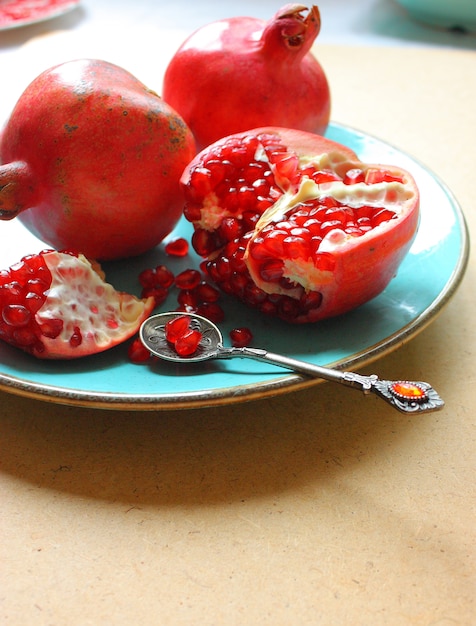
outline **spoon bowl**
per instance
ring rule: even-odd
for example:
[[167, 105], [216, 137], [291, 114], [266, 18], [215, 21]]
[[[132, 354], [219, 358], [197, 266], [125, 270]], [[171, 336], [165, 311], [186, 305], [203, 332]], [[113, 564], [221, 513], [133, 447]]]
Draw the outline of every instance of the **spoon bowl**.
[[[153, 354], [166, 361], [193, 363], [204, 361], [215, 358], [220, 358], [223, 347], [223, 337], [218, 327], [208, 319], [200, 315], [180, 312], [169, 312], [155, 315], [149, 318], [142, 324], [139, 334], [141, 340], [144, 345]], [[198, 331], [203, 335], [195, 353], [186, 357], [179, 355], [172, 344], [167, 341], [165, 333], [165, 327], [168, 322], [180, 316], [186, 316], [190, 318], [190, 327]]]

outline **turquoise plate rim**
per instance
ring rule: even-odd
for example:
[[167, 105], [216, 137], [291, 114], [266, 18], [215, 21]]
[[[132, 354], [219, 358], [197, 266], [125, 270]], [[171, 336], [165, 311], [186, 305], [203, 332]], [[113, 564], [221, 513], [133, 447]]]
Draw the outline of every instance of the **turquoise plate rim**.
[[[421, 205], [422, 223], [407, 261], [408, 269], [400, 270], [385, 292], [356, 311], [323, 324], [313, 332], [336, 339], [348, 327], [353, 330], [367, 328], [369, 319], [377, 324], [388, 315], [394, 328], [389, 332], [379, 328], [372, 336], [372, 329], [364, 346], [351, 347], [340, 353], [336, 347], [329, 344], [327, 352], [303, 349], [302, 328], [286, 325], [283, 334], [283, 322], [267, 319], [239, 304], [227, 302], [232, 317], [222, 330], [237, 324], [234, 315], [238, 307], [239, 320], [260, 326], [260, 344], [255, 333], [256, 345], [297, 358], [308, 359], [324, 366], [354, 370], [370, 363], [405, 344], [428, 326], [448, 303], [463, 279], [469, 258], [469, 233], [463, 212], [455, 197], [443, 181], [420, 162], [387, 142], [343, 124], [332, 122], [326, 136], [348, 145], [365, 161], [401, 165], [413, 173], [419, 184], [446, 201], [439, 205], [438, 223], [450, 229], [436, 238], [426, 250], [418, 251], [428, 234], [424, 229], [424, 220], [431, 208], [423, 193]], [[128, 362], [124, 345], [106, 353], [78, 361], [57, 363], [41, 361], [3, 344], [0, 351], [0, 363], [6, 371], [0, 373], [0, 389], [18, 395], [68, 405], [107, 409], [150, 410], [196, 408], [227, 404], [268, 397], [309, 387], [321, 382], [268, 365], [250, 365], [248, 359], [235, 359], [204, 364], [199, 367], [156, 364], [152, 367], [136, 365]], [[120, 289], [138, 291], [136, 281], [139, 269], [163, 261], [163, 244], [147, 256], [106, 266], [106, 273], [110, 282]], [[431, 280], [435, 277], [434, 253], [447, 264], [445, 268], [438, 268], [437, 282], [422, 309], [415, 313], [412, 298], [419, 299], [420, 295], [409, 289], [408, 273], [413, 277], [415, 258], [422, 274], [431, 262]], [[273, 329], [275, 342], [281, 343], [284, 336], [288, 343], [301, 336], [301, 354], [292, 353], [293, 345], [269, 346], [263, 339], [273, 340]], [[45, 245], [37, 240], [20, 225], [19, 230], [27, 239], [25, 254], [32, 251], [32, 241], [40, 251]], [[162, 392], [150, 391], [151, 387], [158, 387], [159, 383], [179, 385], [176, 390]], [[182, 235], [189, 226], [182, 221], [166, 241]], [[70, 377], [73, 383], [59, 384], [44, 381], [65, 375]], [[120, 391], [106, 389], [111, 379], [120, 387]], [[176, 267], [175, 271], [192, 264], [188, 258]], [[122, 391], [127, 381], [136, 391]], [[394, 297], [400, 296], [400, 287], [404, 294], [395, 307]], [[8, 265], [15, 262], [16, 258], [8, 258]], [[413, 295], [406, 302], [408, 289]], [[248, 364], [237, 366], [230, 361]], [[5, 263], [0, 252], [0, 263]], [[191, 262], [199, 263], [198, 257]]]

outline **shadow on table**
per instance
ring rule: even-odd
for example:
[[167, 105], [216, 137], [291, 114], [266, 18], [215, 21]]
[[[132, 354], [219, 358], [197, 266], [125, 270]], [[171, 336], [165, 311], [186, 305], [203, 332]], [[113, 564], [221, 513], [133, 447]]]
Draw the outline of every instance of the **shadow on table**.
[[[405, 416], [375, 397], [329, 383], [323, 383], [310, 388], [269, 399], [206, 409], [141, 413], [97, 410], [68, 407], [15, 397], [8, 398], [8, 414], [0, 418], [0, 439], [2, 443], [2, 471], [30, 483], [37, 489], [48, 489], [81, 497], [138, 506], [196, 506], [231, 502], [272, 495], [311, 485], [314, 495], [366, 463], [376, 464], [380, 456], [398, 455], [399, 442], [417, 429], [431, 428], [435, 415]], [[422, 378], [419, 363], [437, 363], [438, 355], [425, 353], [427, 346], [437, 346], [438, 321], [409, 344], [367, 368], [367, 373], [377, 371], [381, 377], [398, 377], [404, 374], [395, 370], [404, 366], [406, 375]]]

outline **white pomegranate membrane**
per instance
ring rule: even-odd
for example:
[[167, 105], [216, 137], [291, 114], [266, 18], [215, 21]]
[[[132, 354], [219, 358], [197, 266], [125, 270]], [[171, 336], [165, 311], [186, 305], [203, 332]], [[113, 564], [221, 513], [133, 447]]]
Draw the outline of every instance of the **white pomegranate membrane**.
[[329, 149], [316, 155], [301, 155], [283, 142], [278, 130], [277, 134], [266, 132], [234, 135], [212, 145], [197, 156], [182, 180], [187, 201], [184, 214], [194, 225], [192, 243], [196, 251], [207, 259], [206, 267], [210, 277], [222, 290], [267, 313], [293, 323], [310, 322], [344, 312], [377, 295], [391, 279], [408, 249], [418, 224], [418, 191], [411, 176], [399, 167], [362, 164], [349, 150], [322, 138], [319, 142]]

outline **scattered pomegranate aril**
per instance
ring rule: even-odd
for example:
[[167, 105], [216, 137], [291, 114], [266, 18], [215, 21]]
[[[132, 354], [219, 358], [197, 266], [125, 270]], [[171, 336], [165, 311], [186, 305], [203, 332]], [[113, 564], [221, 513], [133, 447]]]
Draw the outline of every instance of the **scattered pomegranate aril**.
[[193, 312], [199, 304], [199, 300], [195, 291], [191, 291], [183, 289], [179, 291], [177, 297], [177, 301], [180, 307], [185, 311]]
[[168, 288], [172, 286], [175, 280], [173, 272], [170, 269], [163, 265], [160, 265], [155, 268], [156, 281], [156, 285], [164, 288]]
[[220, 298], [220, 294], [219, 290], [214, 287], [207, 282], [203, 281], [198, 285], [195, 290], [197, 297], [200, 302], [205, 303], [203, 302], [212, 303], [217, 302]]
[[140, 284], [144, 289], [149, 288], [157, 286], [157, 276], [155, 270], [150, 268], [148, 268], [139, 273], [138, 279]]
[[220, 323], [225, 319], [225, 315], [224, 311], [221, 306], [214, 302], [205, 302], [199, 305], [198, 305], [195, 311], [198, 314], [210, 320], [215, 323]]
[[175, 277], [175, 284], [177, 288], [185, 290], [189, 290], [193, 289], [198, 286], [201, 281], [201, 274], [198, 270], [192, 269], [187, 269], [182, 272]]
[[178, 257], [184, 257], [188, 254], [189, 250], [189, 245], [188, 241], [184, 238], [177, 238], [177, 239], [167, 242], [164, 248], [167, 255]]
[[241, 348], [246, 347], [250, 345], [253, 339], [253, 335], [250, 329], [246, 327], [241, 327], [232, 329], [229, 334], [233, 347]]
[[169, 293], [168, 289], [158, 286], [150, 286], [152, 287], [143, 288], [141, 292], [141, 297], [144, 298], [150, 298], [150, 297], [154, 298], [155, 306], [156, 307], [160, 306], [167, 298]]
[[143, 344], [139, 337], [136, 337], [130, 344], [127, 351], [128, 357], [131, 362], [137, 364], [149, 362], [152, 358], [151, 354], [147, 348]]

